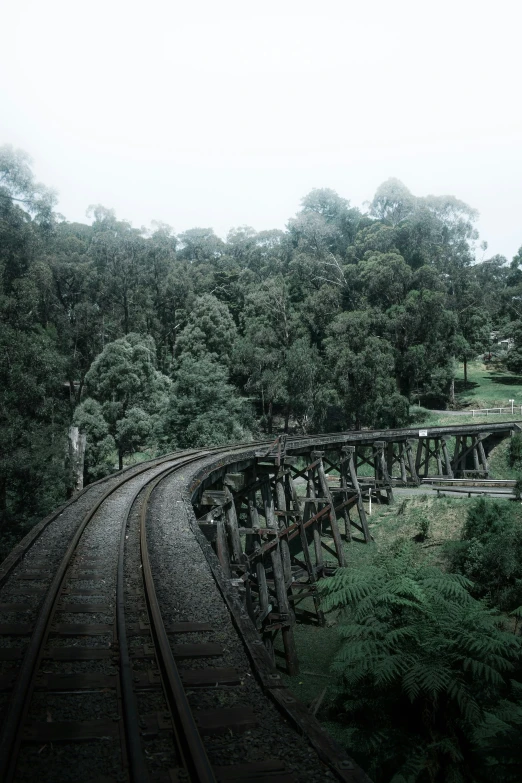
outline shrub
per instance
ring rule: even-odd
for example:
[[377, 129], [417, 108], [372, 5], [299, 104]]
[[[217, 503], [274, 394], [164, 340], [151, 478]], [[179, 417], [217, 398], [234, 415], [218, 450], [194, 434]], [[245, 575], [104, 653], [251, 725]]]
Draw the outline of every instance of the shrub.
[[348, 747], [376, 783], [453, 783], [514, 780], [522, 776], [521, 758], [516, 749], [516, 738], [522, 718], [522, 686], [512, 677], [522, 651], [522, 639], [503, 630], [500, 616], [470, 595], [471, 582], [462, 575], [445, 573], [438, 568], [414, 565], [411, 545], [400, 550], [395, 557], [383, 556], [361, 569], [340, 569], [322, 584], [324, 610], [341, 610], [339, 632], [342, 642], [332, 670], [338, 675], [338, 691], [334, 707], [336, 720], [344, 722]]
[[510, 610], [522, 603], [522, 528], [520, 522], [520, 507], [515, 504], [479, 498], [469, 508], [461, 540], [458, 544], [449, 545], [446, 551], [449, 556], [450, 568], [459, 572], [474, 582], [473, 593], [478, 597], [485, 597], [493, 604], [504, 610]]
[[522, 433], [517, 433], [509, 440], [509, 460], [511, 467], [520, 466], [522, 465]]

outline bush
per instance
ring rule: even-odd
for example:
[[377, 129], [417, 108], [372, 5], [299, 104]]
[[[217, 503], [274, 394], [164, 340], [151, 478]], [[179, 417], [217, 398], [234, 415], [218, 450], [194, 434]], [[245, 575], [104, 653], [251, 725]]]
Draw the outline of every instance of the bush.
[[508, 503], [479, 498], [470, 506], [460, 542], [447, 546], [451, 569], [459, 572], [474, 582], [473, 592], [477, 597], [486, 598], [493, 604], [504, 610], [511, 610], [522, 603], [522, 528], [520, 522], [520, 506]]
[[424, 515], [419, 515], [415, 520], [415, 525], [417, 532], [417, 540], [421, 541], [425, 541], [429, 536], [430, 524], [430, 520]]
[[509, 447], [509, 460], [511, 467], [522, 466], [522, 433], [517, 433], [510, 438]]
[[321, 584], [324, 610], [341, 609], [339, 632], [342, 644], [333, 665], [339, 684], [334, 710], [336, 720], [345, 723], [345, 739], [350, 751], [376, 783], [471, 783], [516, 780], [522, 777], [521, 759], [516, 748], [516, 739], [522, 718], [522, 688], [513, 673], [521, 657], [522, 639], [503, 630], [500, 616], [469, 595], [470, 581], [461, 575], [449, 574], [435, 567], [414, 565], [412, 545], [401, 548], [395, 556], [382, 556], [359, 570], [341, 569]]

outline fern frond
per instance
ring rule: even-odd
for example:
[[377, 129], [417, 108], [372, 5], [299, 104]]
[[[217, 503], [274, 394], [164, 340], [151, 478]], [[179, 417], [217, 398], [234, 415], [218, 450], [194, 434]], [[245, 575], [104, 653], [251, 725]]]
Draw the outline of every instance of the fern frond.
[[504, 685], [504, 680], [497, 670], [494, 669], [483, 662], [478, 660], [466, 657], [463, 661], [463, 667], [465, 671], [470, 670], [475, 677], [484, 679], [485, 681], [495, 685]]

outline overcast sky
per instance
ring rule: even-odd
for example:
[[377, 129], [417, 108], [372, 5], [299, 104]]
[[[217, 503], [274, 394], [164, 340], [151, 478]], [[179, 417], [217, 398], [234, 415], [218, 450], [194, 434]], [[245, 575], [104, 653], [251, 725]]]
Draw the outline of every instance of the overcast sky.
[[489, 242], [488, 256], [498, 252], [511, 258], [522, 243], [522, 119], [520, 46], [522, 11], [517, 0], [393, 0], [355, 1], [264, 0], [252, 4], [244, 0], [139, 0], [0, 0], [0, 141], [26, 150], [33, 158], [37, 178], [60, 191], [59, 209], [68, 220], [86, 221], [85, 212], [91, 203], [102, 203], [138, 227], [160, 219], [180, 231], [196, 226], [211, 226], [223, 237], [231, 227], [250, 225], [258, 230], [281, 227], [298, 210], [300, 199], [314, 187], [330, 187], [359, 207], [372, 198], [378, 185], [391, 176], [401, 179], [415, 195], [453, 194], [480, 211], [480, 238]]

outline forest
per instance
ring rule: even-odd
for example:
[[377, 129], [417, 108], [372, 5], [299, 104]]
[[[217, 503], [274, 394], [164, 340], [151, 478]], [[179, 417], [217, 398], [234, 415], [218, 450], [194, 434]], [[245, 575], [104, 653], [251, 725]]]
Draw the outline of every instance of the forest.
[[[364, 213], [330, 188], [311, 190], [284, 230], [237, 227], [222, 240], [212, 229], [198, 227], [179, 233], [163, 222], [137, 229], [102, 204], [88, 207], [89, 223], [69, 223], [56, 211], [57, 193], [34, 180], [29, 155], [6, 145], [0, 151], [0, 559], [41, 516], [71, 496], [73, 479], [65, 458], [70, 424], [87, 434], [85, 482], [96, 480], [137, 459], [184, 447], [223, 444], [281, 432], [308, 433], [380, 426], [404, 426], [415, 420], [412, 408], [454, 408], [457, 362], [466, 364], [485, 353], [499, 353], [499, 339], [512, 339], [512, 347], [499, 356], [508, 372], [522, 374], [522, 248], [513, 259], [489, 255], [475, 228], [477, 211], [454, 196], [415, 197], [398, 179], [384, 181]], [[337, 695], [325, 708], [343, 728], [343, 741], [377, 783], [518, 780], [522, 761], [516, 748], [522, 719], [518, 623], [522, 614], [522, 543], [518, 505], [481, 502], [466, 505], [465, 526], [438, 561], [427, 560], [414, 542], [400, 539], [374, 553], [350, 555], [352, 566], [323, 583], [324, 609], [339, 612], [341, 645], [332, 665], [338, 677]], [[424, 541], [430, 524], [421, 504], [408, 507]], [[513, 463], [522, 471], [522, 440], [511, 444]]]
[[478, 244], [474, 209], [453, 196], [415, 197], [400, 181], [391, 179], [381, 184], [365, 214], [331, 189], [315, 189], [303, 197], [300, 211], [288, 220], [286, 230], [233, 227], [224, 241], [210, 228], [193, 228], [178, 234], [167, 224], [153, 223], [150, 229], [135, 228], [104, 205], [89, 206], [90, 224], [70, 223], [56, 212], [57, 193], [34, 179], [28, 154], [7, 145], [0, 149], [0, 512], [5, 550], [26, 528], [70, 493], [70, 479], [63, 463], [68, 426], [73, 423], [87, 434], [86, 481], [96, 479], [117, 468], [133, 452], [159, 453], [174, 447], [220, 444], [278, 431], [314, 432], [407, 424], [412, 401], [435, 409], [453, 405], [456, 360], [467, 360], [489, 349], [491, 330], [516, 340], [507, 362], [514, 372], [522, 367], [522, 249], [510, 262], [502, 256], [487, 257], [487, 243]]

